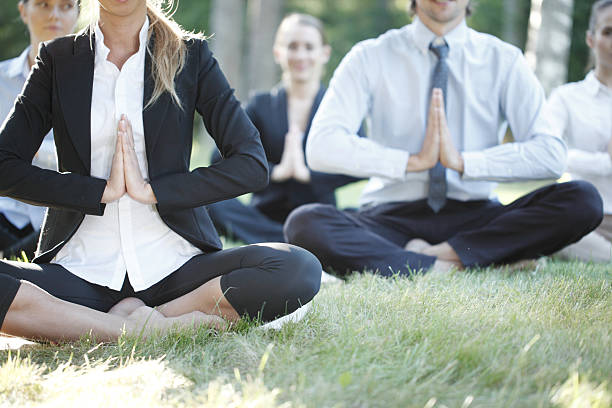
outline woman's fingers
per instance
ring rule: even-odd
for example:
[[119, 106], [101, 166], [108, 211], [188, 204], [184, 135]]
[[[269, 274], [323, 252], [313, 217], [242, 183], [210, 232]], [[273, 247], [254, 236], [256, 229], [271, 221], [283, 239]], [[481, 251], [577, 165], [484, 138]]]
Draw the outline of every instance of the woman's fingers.
[[153, 204], [157, 202], [155, 195], [149, 183], [145, 180], [141, 171], [137, 155], [135, 151], [133, 133], [131, 124], [125, 115], [122, 115], [120, 122], [120, 131], [123, 149], [124, 177], [125, 175], [126, 190], [129, 196], [136, 201], [147, 204]]

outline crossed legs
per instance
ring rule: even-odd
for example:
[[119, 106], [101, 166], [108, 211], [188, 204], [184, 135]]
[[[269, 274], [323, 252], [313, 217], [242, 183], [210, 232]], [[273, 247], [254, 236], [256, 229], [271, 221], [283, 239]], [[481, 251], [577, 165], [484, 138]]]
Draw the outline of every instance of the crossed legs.
[[[409, 275], [418, 270], [429, 270], [440, 261], [460, 264], [465, 267], [484, 266], [514, 262], [551, 254], [576, 241], [597, 227], [602, 217], [602, 201], [595, 188], [587, 182], [577, 181], [546, 186], [527, 195], [506, 206], [488, 200], [465, 202], [450, 200], [437, 215], [431, 211], [424, 200], [383, 204], [355, 212], [338, 211], [329, 206], [316, 204], [300, 207], [291, 214], [285, 225], [285, 232], [288, 242], [304, 247], [316, 255], [325, 268], [331, 268], [340, 274], [367, 269], [386, 276], [395, 273]], [[427, 242], [419, 250], [412, 246], [408, 250], [404, 247], [416, 237]]]
[[33, 339], [43, 339], [57, 341], [69, 341], [79, 339], [82, 335], [92, 333], [98, 340], [107, 341], [115, 340], [124, 332], [135, 335], [142, 333], [147, 334], [154, 330], [164, 331], [176, 326], [186, 326], [211, 323], [210, 317], [198, 312], [189, 313], [177, 318], [164, 318], [160, 313], [149, 307], [139, 305], [126, 315], [107, 314], [58, 299], [32, 284], [25, 281], [21, 282], [7, 275], [0, 275], [0, 282], [2, 289], [0, 296], [0, 331], [6, 334]]
[[[0, 273], [17, 279], [31, 282], [58, 298], [103, 312], [109, 311], [124, 318], [144, 304], [150, 307], [158, 307], [159, 312], [168, 317], [178, 317], [195, 311], [210, 316], [218, 316], [233, 321], [243, 316], [269, 321], [292, 312], [312, 299], [319, 289], [321, 274], [321, 265], [313, 255], [302, 249], [286, 244], [257, 244], [196, 256], [166, 278], [144, 291], [135, 292], [126, 278], [122, 290], [117, 291], [91, 283], [79, 278], [57, 264], [31, 264], [7, 261], [0, 261]], [[218, 319], [209, 317], [207, 321], [212, 325], [218, 325]]]

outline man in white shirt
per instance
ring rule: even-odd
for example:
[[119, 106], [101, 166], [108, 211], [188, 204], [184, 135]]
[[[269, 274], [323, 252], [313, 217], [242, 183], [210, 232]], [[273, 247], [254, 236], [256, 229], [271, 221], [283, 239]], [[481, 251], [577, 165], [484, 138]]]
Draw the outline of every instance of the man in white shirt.
[[[339, 211], [329, 206], [314, 204], [301, 207], [292, 213], [284, 226], [288, 242], [301, 246], [316, 254], [324, 266], [339, 272], [371, 270], [383, 275], [410, 274], [417, 270], [461, 268], [519, 261], [553, 253], [591, 231], [601, 222], [602, 202], [596, 190], [589, 183], [579, 182], [549, 185], [505, 206], [496, 201], [493, 191], [496, 181], [558, 178], [564, 171], [567, 149], [562, 139], [552, 133], [543, 112], [544, 92], [518, 49], [495, 38], [468, 28], [465, 19], [470, 10], [469, 0], [416, 0], [411, 3], [416, 16], [412, 24], [358, 44], [349, 52], [335, 72], [328, 91], [314, 119], [306, 150], [308, 164], [313, 170], [371, 178], [361, 197], [361, 208], [355, 212]], [[500, 146], [503, 133], [499, 130], [507, 120], [517, 142]], [[357, 138], [356, 131], [367, 116], [370, 127], [369, 138]]]

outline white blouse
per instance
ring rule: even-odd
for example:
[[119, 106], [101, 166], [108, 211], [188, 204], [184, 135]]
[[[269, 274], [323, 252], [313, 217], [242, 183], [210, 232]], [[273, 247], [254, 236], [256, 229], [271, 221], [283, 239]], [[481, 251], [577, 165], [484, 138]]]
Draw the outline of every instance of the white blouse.
[[612, 160], [607, 150], [608, 145], [612, 136], [612, 90], [600, 82], [591, 71], [583, 81], [566, 84], [554, 90], [549, 98], [548, 105], [553, 125], [561, 136], [566, 140], [568, 147], [568, 171], [574, 179], [581, 179], [589, 181], [597, 188], [604, 200], [604, 214], [612, 214]]
[[[89, 282], [108, 287], [114, 290], [120, 290], [127, 275], [133, 288], [137, 291], [146, 289], [168, 276], [195, 255], [203, 252], [170, 229], [163, 221], [153, 205], [139, 203], [126, 194], [117, 201], [107, 204], [103, 216], [86, 215], [81, 225], [73, 236], [57, 254], [52, 262], [58, 263], [74, 274]], [[105, 46], [103, 34], [97, 25], [95, 31], [95, 58], [91, 116], [91, 176], [105, 179], [109, 178], [116, 141], [118, 121], [124, 113], [132, 125], [136, 152], [142, 174], [147, 178], [148, 172], [143, 121], [144, 67], [149, 23], [147, 18], [139, 34], [140, 44], [138, 52], [130, 57], [120, 70], [107, 59], [110, 50]]]

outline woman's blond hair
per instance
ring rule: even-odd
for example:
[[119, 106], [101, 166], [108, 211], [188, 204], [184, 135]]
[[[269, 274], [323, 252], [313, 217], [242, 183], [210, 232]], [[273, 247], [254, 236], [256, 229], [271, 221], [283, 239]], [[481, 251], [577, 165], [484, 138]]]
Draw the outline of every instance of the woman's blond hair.
[[[151, 58], [151, 69], [154, 82], [154, 88], [150, 100], [145, 104], [145, 109], [155, 103], [163, 93], [168, 92], [177, 106], [182, 107], [180, 98], [176, 91], [174, 80], [184, 67], [187, 51], [185, 40], [196, 38], [206, 39], [202, 34], [187, 31], [171, 18], [176, 10], [175, 0], [146, 0], [149, 23], [148, 40], [154, 35], [154, 45], [152, 50], [148, 45], [147, 50]], [[99, 3], [95, 0], [89, 0], [84, 9], [88, 8], [91, 13], [89, 18], [90, 32], [93, 32], [93, 26], [99, 21], [99, 7], [93, 7], [94, 2]]]

